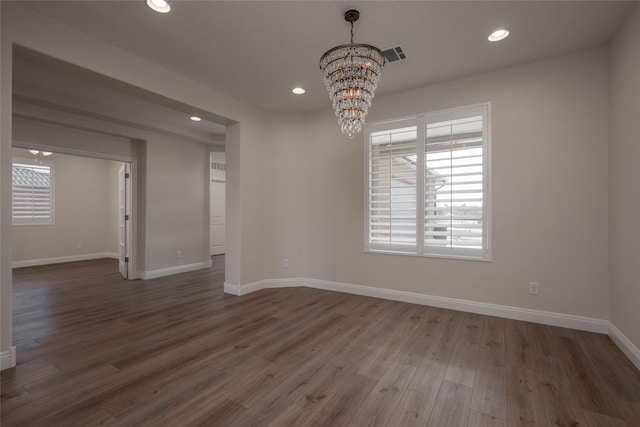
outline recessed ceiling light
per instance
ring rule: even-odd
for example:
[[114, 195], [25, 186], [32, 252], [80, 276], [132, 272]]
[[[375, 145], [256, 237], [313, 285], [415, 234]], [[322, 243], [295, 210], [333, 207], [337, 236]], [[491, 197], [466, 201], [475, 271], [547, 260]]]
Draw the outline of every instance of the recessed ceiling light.
[[503, 40], [509, 36], [509, 31], [505, 29], [498, 29], [490, 34], [487, 39], [492, 42]]
[[303, 94], [307, 91], [304, 88], [300, 87], [296, 87], [292, 89], [292, 91], [293, 93], [299, 95]]
[[200, 122], [202, 119], [200, 117], [196, 116], [192, 116], [191, 115], [190, 120], [197, 122]]
[[146, 0], [146, 5], [147, 3], [148, 7], [157, 12], [162, 13], [168, 13], [171, 9], [170, 5], [164, 0]]

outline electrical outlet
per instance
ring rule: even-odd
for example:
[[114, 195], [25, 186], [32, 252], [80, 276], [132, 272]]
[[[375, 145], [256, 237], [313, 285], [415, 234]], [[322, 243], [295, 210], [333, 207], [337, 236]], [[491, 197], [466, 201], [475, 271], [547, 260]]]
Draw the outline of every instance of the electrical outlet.
[[282, 263], [282, 267], [284, 268], [288, 268], [289, 266], [289, 260], [287, 259], [283, 259]]
[[176, 257], [177, 259], [181, 259], [182, 255], [182, 253], [179, 249], [176, 253]]
[[538, 282], [529, 282], [529, 293], [532, 295], [538, 295], [540, 291], [540, 286]]

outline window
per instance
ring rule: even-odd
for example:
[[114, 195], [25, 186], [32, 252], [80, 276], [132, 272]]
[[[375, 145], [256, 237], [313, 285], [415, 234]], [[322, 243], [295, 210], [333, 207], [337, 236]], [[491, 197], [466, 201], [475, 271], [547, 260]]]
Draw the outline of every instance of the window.
[[31, 160], [14, 158], [12, 170], [12, 216], [14, 225], [45, 225], [54, 223], [53, 194], [53, 161], [44, 161], [38, 162]]
[[489, 103], [421, 115], [410, 118], [367, 125], [367, 209], [365, 251], [486, 260], [490, 259], [489, 234]]

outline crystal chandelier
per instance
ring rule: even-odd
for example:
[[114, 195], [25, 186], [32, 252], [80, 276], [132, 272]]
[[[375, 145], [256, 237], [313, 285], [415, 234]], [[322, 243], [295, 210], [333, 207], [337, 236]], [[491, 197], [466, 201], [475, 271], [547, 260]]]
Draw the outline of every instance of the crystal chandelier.
[[327, 89], [342, 131], [348, 134], [350, 138], [354, 138], [355, 134], [361, 131], [375, 92], [385, 61], [383, 54], [378, 48], [365, 44], [353, 43], [353, 23], [359, 19], [359, 10], [347, 10], [344, 15], [345, 20], [351, 24], [351, 38], [350, 43], [334, 47], [323, 54], [320, 60], [320, 68], [323, 74], [323, 80]]

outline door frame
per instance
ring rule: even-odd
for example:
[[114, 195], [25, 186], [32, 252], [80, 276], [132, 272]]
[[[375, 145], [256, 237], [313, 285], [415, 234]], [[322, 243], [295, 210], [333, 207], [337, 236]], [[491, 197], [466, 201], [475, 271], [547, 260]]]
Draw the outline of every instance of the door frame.
[[118, 169], [118, 249], [119, 271], [124, 279], [128, 279], [132, 276], [132, 272], [130, 268], [131, 252], [131, 223], [132, 219], [131, 208], [132, 201], [131, 194], [132, 189], [131, 180], [131, 162], [122, 162]]
[[130, 163], [130, 184], [131, 188], [130, 199], [131, 203], [130, 208], [130, 242], [128, 272], [128, 280], [139, 279], [140, 275], [138, 267], [138, 229], [139, 218], [138, 211], [138, 205], [137, 201], [139, 197], [138, 186], [138, 174], [139, 172], [138, 159], [134, 157], [122, 156], [114, 154], [102, 153], [61, 146], [31, 142], [13, 139], [12, 143], [12, 147], [29, 149], [37, 149], [41, 151], [50, 151], [55, 153], [108, 160], [126, 163]]

